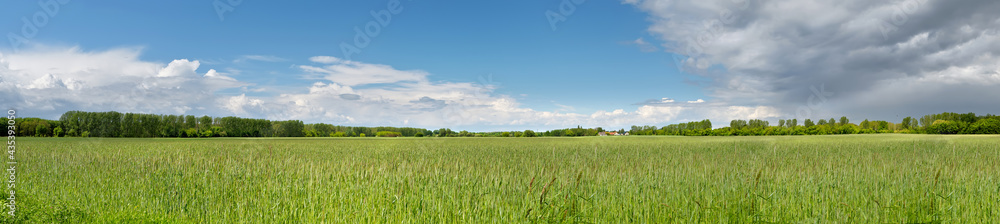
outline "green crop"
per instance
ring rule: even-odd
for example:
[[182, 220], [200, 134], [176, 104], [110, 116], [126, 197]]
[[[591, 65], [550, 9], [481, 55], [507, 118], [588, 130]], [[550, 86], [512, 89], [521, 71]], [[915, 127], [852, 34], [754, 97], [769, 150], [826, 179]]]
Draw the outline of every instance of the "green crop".
[[812, 223], [832, 221], [842, 223], [1000, 223], [1000, 136], [854, 135], [839, 136], [699, 137], [480, 138], [391, 138], [123, 139], [74, 138], [18, 138], [18, 216], [0, 215], [0, 221], [34, 223], [148, 223], [502, 223], [565, 222], [598, 223], [630, 222], [651, 223]]

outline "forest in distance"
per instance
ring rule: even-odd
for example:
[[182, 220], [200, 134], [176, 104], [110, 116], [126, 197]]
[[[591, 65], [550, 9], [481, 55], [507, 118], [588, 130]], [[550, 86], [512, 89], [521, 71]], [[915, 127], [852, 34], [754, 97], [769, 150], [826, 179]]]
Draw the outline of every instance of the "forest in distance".
[[728, 136], [806, 135], [863, 134], [897, 133], [910, 134], [1000, 134], [1000, 116], [990, 114], [979, 116], [973, 113], [944, 113], [928, 115], [917, 118], [907, 117], [898, 122], [863, 120], [857, 124], [853, 123], [846, 117], [815, 120], [781, 119], [776, 126], [765, 120], [733, 120], [728, 127], [713, 128], [711, 120], [705, 120], [662, 126], [633, 126], [629, 129], [607, 130], [600, 127], [592, 128], [581, 127], [540, 131], [533, 130], [488, 132], [455, 131], [445, 128], [434, 130], [406, 127], [367, 127], [334, 125], [321, 123], [307, 124], [299, 120], [273, 121], [264, 119], [183, 115], [163, 115], [131, 113], [70, 111], [63, 114], [58, 121], [38, 118], [16, 118], [11, 123], [7, 117], [0, 118], [0, 122], [13, 126], [20, 136], [53, 137], [186, 138], [211, 137], [557, 137], [596, 136], [603, 132], [628, 133], [632, 135]]

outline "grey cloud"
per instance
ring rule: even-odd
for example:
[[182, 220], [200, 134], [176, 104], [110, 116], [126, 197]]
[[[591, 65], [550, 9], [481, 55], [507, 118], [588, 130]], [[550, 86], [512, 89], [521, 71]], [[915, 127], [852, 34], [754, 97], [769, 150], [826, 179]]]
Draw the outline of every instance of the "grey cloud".
[[443, 108], [447, 105], [446, 101], [442, 100], [438, 100], [425, 96], [417, 100], [409, 101], [412, 103], [416, 104], [421, 105], [424, 107], [428, 110], [437, 110]]
[[340, 98], [346, 100], [358, 100], [361, 98], [360, 95], [354, 94], [339, 94]]
[[[963, 112], [1000, 112], [1000, 98], [983, 96], [1000, 96], [1000, 82], [991, 82], [994, 71], [1000, 71], [996, 63], [1000, 58], [1000, 1], [946, 1], [942, 0], [870, 1], [855, 0], [841, 1], [754, 1], [744, 10], [729, 0], [710, 1], [698, 3], [657, 0], [635, 1], [636, 6], [650, 14], [654, 22], [649, 29], [665, 43], [676, 46], [669, 51], [686, 55], [689, 46], [702, 46], [700, 53], [683, 62], [684, 70], [713, 80], [706, 88], [718, 100], [732, 104], [751, 103], [774, 106], [791, 115], [808, 104], [808, 98], [815, 94], [809, 88], [823, 86], [834, 94], [828, 102], [810, 109], [813, 116], [831, 116], [843, 114], [893, 120], [888, 114], [907, 113], [911, 116], [948, 111]], [[730, 23], [708, 28], [701, 24], [713, 21], [721, 25], [719, 14], [728, 9], [738, 16]], [[697, 66], [698, 62], [724, 66], [724, 71]], [[701, 45], [690, 42], [703, 36]], [[920, 3], [916, 7], [900, 8], [912, 3]]]

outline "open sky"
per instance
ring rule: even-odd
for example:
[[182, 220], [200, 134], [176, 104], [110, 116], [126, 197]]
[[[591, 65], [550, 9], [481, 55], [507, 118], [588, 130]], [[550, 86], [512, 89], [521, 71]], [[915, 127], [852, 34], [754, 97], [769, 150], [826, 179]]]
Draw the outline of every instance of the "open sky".
[[848, 116], [855, 122], [866, 118], [899, 122], [903, 117], [945, 112], [999, 113], [1000, 105], [1000, 0], [960, 1], [929, 0], [879, 1], [626, 0], [622, 1], [429, 1], [415, 0], [337, 1], [99, 1], [42, 0], [6, 2], [0, 10], [0, 62], [0, 105], [18, 110], [20, 116], [54, 119], [69, 110], [234, 116], [364, 126], [444, 127], [477, 131], [547, 129], [581, 126], [629, 129], [631, 125], [663, 125], [710, 118], [718, 128], [735, 119], [815, 119]]

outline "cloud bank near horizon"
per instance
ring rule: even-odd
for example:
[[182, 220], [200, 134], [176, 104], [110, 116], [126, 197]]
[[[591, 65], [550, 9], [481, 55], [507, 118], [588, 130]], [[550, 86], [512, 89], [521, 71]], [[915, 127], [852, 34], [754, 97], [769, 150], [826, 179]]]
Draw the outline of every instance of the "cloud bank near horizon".
[[[638, 105], [635, 110], [618, 109], [603, 110], [588, 114], [559, 111], [540, 111], [522, 106], [514, 97], [494, 93], [500, 86], [492, 82], [492, 77], [481, 77], [479, 82], [452, 82], [432, 81], [427, 71], [398, 69], [388, 65], [364, 63], [328, 56], [309, 57], [310, 64], [296, 66], [307, 77], [319, 77], [318, 81], [291, 91], [247, 95], [252, 89], [268, 89], [266, 85], [241, 81], [235, 76], [212, 69], [199, 74], [198, 69], [205, 70], [199, 60], [177, 59], [165, 64], [140, 60], [141, 48], [122, 48], [103, 51], [85, 51], [78, 47], [60, 48], [47, 47], [0, 56], [0, 91], [4, 102], [12, 102], [12, 107], [26, 111], [25, 116], [56, 118], [62, 113], [70, 110], [135, 112], [139, 113], [253, 117], [280, 120], [298, 119], [311, 123], [331, 123], [339, 125], [441, 127], [488, 130], [550, 129], [577, 126], [620, 128], [632, 125], [664, 124], [704, 119], [722, 120], [741, 118], [763, 119], [781, 116], [774, 108], [763, 106], [733, 106], [697, 100]], [[237, 94], [223, 94], [224, 90], [244, 90]]]

